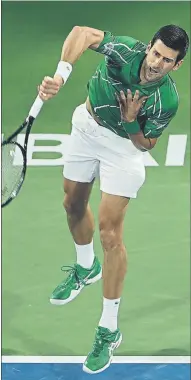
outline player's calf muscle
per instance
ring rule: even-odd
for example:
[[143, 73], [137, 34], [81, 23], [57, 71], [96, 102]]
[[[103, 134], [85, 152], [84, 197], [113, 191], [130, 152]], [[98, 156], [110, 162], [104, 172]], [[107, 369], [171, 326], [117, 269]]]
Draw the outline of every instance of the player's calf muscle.
[[77, 200], [72, 199], [72, 197], [67, 194], [66, 194], [64, 198], [64, 200], [63, 204], [66, 211], [68, 215], [72, 215], [76, 217], [78, 220], [82, 219], [86, 212], [87, 208], [87, 201]]
[[81, 208], [79, 208], [79, 203], [77, 206], [73, 204], [72, 208], [71, 205], [67, 209], [68, 205], [64, 205], [67, 213], [67, 218], [69, 227], [75, 242], [76, 243], [80, 245], [84, 245], [89, 244], [92, 240], [95, 228], [93, 215], [90, 208], [88, 204]]

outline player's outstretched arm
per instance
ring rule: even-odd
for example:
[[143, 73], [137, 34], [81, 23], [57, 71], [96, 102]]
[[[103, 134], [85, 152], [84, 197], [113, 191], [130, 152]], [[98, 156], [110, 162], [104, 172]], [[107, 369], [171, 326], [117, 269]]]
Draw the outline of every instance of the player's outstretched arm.
[[65, 40], [62, 48], [61, 55], [61, 59], [59, 63], [57, 71], [53, 78], [45, 76], [40, 86], [38, 87], [39, 95], [43, 101], [47, 100], [51, 98], [57, 94], [60, 88], [66, 81], [72, 70], [72, 66], [88, 48], [97, 48], [105, 36], [103, 31], [88, 27], [75, 26]]
[[97, 48], [102, 41], [104, 37], [104, 33], [103, 31], [88, 27], [75, 26], [70, 33], [63, 44], [61, 56], [61, 61], [65, 61], [71, 63], [69, 64], [74, 64], [80, 57], [89, 47], [93, 48]]

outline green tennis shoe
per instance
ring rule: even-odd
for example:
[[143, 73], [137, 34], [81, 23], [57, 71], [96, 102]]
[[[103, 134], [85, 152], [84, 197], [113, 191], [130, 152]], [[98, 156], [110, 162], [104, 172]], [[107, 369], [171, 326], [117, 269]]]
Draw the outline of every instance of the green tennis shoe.
[[82, 267], [78, 264], [76, 264], [72, 267], [68, 266], [69, 267], [63, 266], [62, 269], [63, 271], [69, 273], [68, 277], [57, 286], [53, 292], [50, 299], [51, 304], [56, 305], [63, 305], [70, 302], [75, 299], [85, 286], [90, 285], [101, 279], [102, 275], [102, 268], [100, 263], [97, 257], [95, 257], [92, 267], [90, 269], [86, 269]]
[[115, 349], [119, 346], [122, 340], [122, 335], [118, 328], [116, 331], [112, 332], [109, 329], [99, 326], [98, 325], [92, 351], [88, 355], [83, 365], [83, 371], [84, 371], [90, 374], [94, 374], [99, 373], [103, 371], [110, 366], [113, 357], [113, 353]]

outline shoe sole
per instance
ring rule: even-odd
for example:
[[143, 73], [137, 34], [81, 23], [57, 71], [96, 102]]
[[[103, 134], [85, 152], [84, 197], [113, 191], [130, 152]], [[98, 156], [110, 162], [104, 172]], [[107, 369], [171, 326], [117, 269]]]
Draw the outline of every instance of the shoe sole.
[[90, 285], [98, 281], [102, 278], [102, 269], [101, 272], [93, 278], [89, 280], [87, 280], [86, 285], [85, 285], [82, 284], [78, 290], [72, 290], [71, 293], [70, 297], [64, 300], [60, 299], [54, 299], [50, 298], [50, 303], [53, 305], [59, 306], [64, 305], [70, 302], [75, 299], [85, 286], [88, 285]]
[[[102, 368], [96, 371], [93, 371], [91, 370], [83, 364], [83, 371], [89, 374], [96, 374], [102, 372], [107, 369], [110, 365], [112, 361], [113, 357], [113, 355], [112, 355], [108, 363]], [[116, 343], [116, 345], [113, 350], [113, 351], [119, 347], [122, 341], [122, 334], [121, 334], [119, 339]]]

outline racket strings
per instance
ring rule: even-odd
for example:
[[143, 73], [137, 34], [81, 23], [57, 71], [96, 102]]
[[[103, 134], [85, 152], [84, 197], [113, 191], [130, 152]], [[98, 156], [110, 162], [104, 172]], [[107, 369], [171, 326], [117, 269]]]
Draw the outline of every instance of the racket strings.
[[3, 205], [6, 202], [11, 198], [15, 197], [19, 189], [23, 179], [24, 159], [23, 154], [19, 146], [13, 142], [8, 143], [2, 146], [2, 186], [1, 191], [2, 199], [1, 201]]

